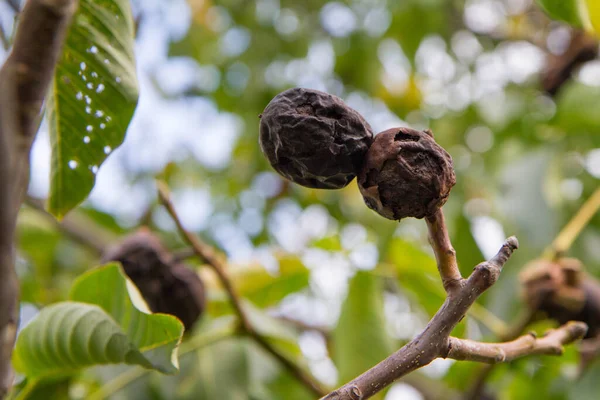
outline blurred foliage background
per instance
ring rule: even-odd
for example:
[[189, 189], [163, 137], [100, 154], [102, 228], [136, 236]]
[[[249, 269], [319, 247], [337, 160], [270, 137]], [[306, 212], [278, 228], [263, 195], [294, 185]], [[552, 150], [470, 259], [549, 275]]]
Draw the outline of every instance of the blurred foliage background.
[[[75, 277], [99, 264], [99, 248], [147, 225], [174, 251], [185, 247], [168, 215], [157, 202], [154, 179], [159, 176], [171, 186], [175, 205], [187, 227], [227, 254], [235, 282], [268, 335], [326, 385], [336, 386], [363, 372], [418, 333], [441, 304], [444, 294], [427, 241], [425, 224], [420, 220], [386, 221], [365, 207], [354, 182], [340, 191], [311, 190], [284, 182], [269, 166], [258, 147], [258, 116], [273, 96], [289, 87], [304, 86], [336, 94], [365, 116], [376, 132], [399, 125], [432, 129], [437, 140], [453, 157], [458, 181], [444, 210], [463, 275], [496, 251], [506, 236], [516, 234], [521, 244], [497, 283], [477, 304], [453, 334], [479, 340], [492, 340], [515, 319], [522, 307], [517, 276], [524, 263], [538, 257], [598, 185], [600, 174], [600, 60], [577, 64], [572, 76], [550, 94], [543, 84], [547, 71], [561, 62], [569, 65], [570, 40], [578, 35], [573, 28], [550, 19], [531, 0], [350, 0], [337, 2], [274, 0], [133, 0], [133, 10], [137, 25], [135, 53], [141, 96], [125, 141], [100, 169], [92, 196], [64, 220], [97, 240], [95, 247], [71, 234], [38, 209], [24, 206], [19, 223], [18, 273], [21, 280], [22, 319], [25, 324], [43, 306], [64, 299]], [[56, 390], [56, 398], [87, 398], [99, 390], [110, 399], [310, 399], [311, 395], [262, 351], [243, 337], [229, 336], [182, 353], [180, 374], [169, 377], [124, 366], [93, 368], [73, 378], [67, 389]], [[578, 357], [572, 346], [563, 357], [530, 357], [496, 368], [488, 380], [488, 393], [498, 399], [596, 399], [599, 368], [592, 365], [578, 382], [576, 374]], [[480, 365], [439, 359], [380, 396], [388, 400], [451, 397], [468, 390]], [[188, 261], [208, 285], [209, 309], [184, 342], [200, 343], [230, 322], [232, 313], [224, 293], [210, 272], [191, 257]], [[567, 254], [581, 259], [591, 274], [600, 275], [600, 216], [595, 216]], [[49, 139], [43, 124], [33, 151], [30, 196], [43, 199], [48, 194]], [[11, 33], [14, 13], [0, 2], [3, 31]]]

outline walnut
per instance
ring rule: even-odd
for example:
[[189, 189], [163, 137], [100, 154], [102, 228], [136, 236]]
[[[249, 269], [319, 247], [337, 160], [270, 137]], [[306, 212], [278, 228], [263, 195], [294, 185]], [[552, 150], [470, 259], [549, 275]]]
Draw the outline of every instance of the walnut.
[[146, 229], [142, 229], [127, 237], [115, 247], [106, 252], [103, 257], [103, 262], [116, 261], [121, 263], [125, 272], [137, 287], [148, 305], [151, 311], [159, 313], [165, 313], [173, 315], [181, 320], [186, 330], [190, 329], [202, 314], [205, 308], [205, 290], [202, 282], [196, 273], [183, 265], [172, 262], [172, 257], [160, 242], [159, 238]]
[[445, 203], [456, 180], [451, 157], [443, 148], [436, 143], [430, 131], [419, 131], [408, 128], [392, 128], [376, 135], [367, 155], [358, 179], [359, 188], [368, 207], [389, 219], [398, 220], [408, 217], [422, 218], [433, 215]]
[[270, 102], [261, 115], [260, 128], [260, 145], [263, 152], [275, 170], [288, 179], [296, 183], [310, 188], [333, 189], [343, 188], [351, 182], [360, 170], [365, 156], [373, 137], [371, 128], [359, 113], [349, 107], [338, 97], [315, 90], [300, 88], [293, 88], [280, 93]]

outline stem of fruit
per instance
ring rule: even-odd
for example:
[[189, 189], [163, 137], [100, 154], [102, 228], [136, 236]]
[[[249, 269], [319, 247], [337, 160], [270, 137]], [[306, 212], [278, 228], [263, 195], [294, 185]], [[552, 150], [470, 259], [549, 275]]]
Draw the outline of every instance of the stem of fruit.
[[449, 295], [453, 292], [463, 279], [459, 270], [456, 257], [456, 252], [453, 247], [448, 234], [444, 214], [440, 208], [434, 215], [425, 218], [429, 233], [429, 240], [435, 254], [439, 273], [441, 277], [444, 288]]
[[253, 328], [243, 307], [241, 299], [226, 271], [226, 264], [213, 248], [188, 231], [183, 225], [178, 215], [170, 198], [170, 192], [165, 182], [157, 181], [159, 199], [166, 209], [175, 223], [180, 233], [186, 241], [192, 248], [197, 256], [205, 261], [215, 272], [228, 295], [234, 310], [240, 321], [242, 330], [266, 351], [274, 357], [295, 377], [315, 394], [322, 397], [327, 391], [310, 375], [292, 361], [285, 356]]

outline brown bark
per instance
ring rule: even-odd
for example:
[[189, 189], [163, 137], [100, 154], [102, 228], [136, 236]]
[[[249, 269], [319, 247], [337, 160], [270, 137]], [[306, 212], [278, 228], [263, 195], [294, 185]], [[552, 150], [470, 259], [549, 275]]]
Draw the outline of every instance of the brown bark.
[[29, 153], [39, 125], [44, 99], [49, 87], [68, 27], [77, 6], [77, 0], [29, 0], [20, 14], [12, 50], [0, 72], [0, 189], [0, 263], [0, 361], [0, 398], [5, 396], [12, 384], [11, 355], [15, 339], [18, 320], [18, 293], [19, 289], [14, 268], [14, 236], [17, 214], [27, 188], [29, 176]]

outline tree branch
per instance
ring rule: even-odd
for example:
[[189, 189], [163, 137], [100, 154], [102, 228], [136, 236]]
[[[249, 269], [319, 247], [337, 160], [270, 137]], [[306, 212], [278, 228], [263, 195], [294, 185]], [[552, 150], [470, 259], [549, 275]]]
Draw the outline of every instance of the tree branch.
[[17, 214], [27, 187], [29, 176], [29, 153], [40, 121], [43, 102], [53, 75], [56, 63], [59, 57], [67, 30], [77, 5], [77, 0], [29, 0], [20, 15], [12, 50], [0, 72], [0, 257], [0, 398], [4, 397], [12, 385], [12, 373], [10, 365], [11, 355], [15, 340], [18, 316], [18, 284], [14, 269], [14, 236]]
[[[488, 262], [477, 265], [470, 277], [466, 279], [461, 279], [452, 283], [452, 290], [444, 303], [421, 334], [399, 350], [372, 368], [350, 382], [323, 398], [325, 400], [361, 400], [369, 398], [401, 377], [428, 364], [435, 359], [447, 355], [447, 345], [449, 336], [454, 327], [460, 322], [470, 307], [481, 294], [495, 283], [504, 264], [518, 245], [516, 238], [510, 237], [495, 256]], [[452, 248], [445, 231], [445, 227], [442, 217], [438, 216], [427, 221], [429, 226], [436, 227], [431, 235], [435, 254], [443, 253], [438, 259], [442, 260], [452, 253], [447, 250]], [[449, 259], [454, 259], [453, 255]]]
[[504, 362], [508, 362], [521, 357], [534, 354], [559, 355], [563, 354], [563, 346], [583, 337], [587, 330], [587, 325], [582, 322], [572, 321], [556, 329], [551, 330], [544, 336], [537, 339], [534, 333], [529, 333], [509, 342], [499, 343], [484, 343], [465, 339], [461, 339], [450, 337], [448, 341], [448, 352], [445, 358], [460, 360], [474, 361], [493, 364]]
[[243, 332], [245, 333], [264, 349], [277, 359], [288, 371], [314, 393], [319, 396], [323, 396], [326, 392], [317, 381], [304, 371], [297, 365], [282, 354], [254, 329], [250, 322], [248, 317], [243, 308], [241, 300], [239, 295], [235, 289], [226, 271], [226, 264], [213, 248], [202, 241], [186, 229], [183, 225], [170, 199], [170, 195], [168, 187], [162, 182], [157, 182], [159, 198], [176, 224], [180, 233], [192, 248], [197, 256], [203, 259], [213, 270], [217, 275], [228, 295], [233, 306], [235, 312], [240, 320]]
[[441, 277], [444, 288], [449, 293], [462, 281], [462, 277], [457, 265], [456, 253], [451, 243], [446, 227], [444, 215], [440, 208], [433, 216], [425, 218], [428, 227], [430, 243], [434, 251], [437, 262], [438, 269]]
[[579, 338], [585, 334], [587, 327], [582, 323], [572, 323], [551, 332], [539, 340], [531, 336], [525, 336], [512, 342], [497, 344], [487, 344], [453, 338], [449, 336], [453, 329], [462, 319], [468, 310], [480, 295], [497, 281], [502, 268], [519, 244], [515, 237], [508, 238], [494, 257], [487, 262], [480, 263], [466, 280], [460, 277], [456, 263], [456, 255], [448, 236], [441, 210], [435, 215], [426, 219], [430, 234], [430, 241], [435, 253], [441, 277], [448, 294], [444, 303], [429, 323], [423, 332], [395, 353], [358, 377], [324, 397], [323, 400], [364, 400], [374, 395], [401, 377], [428, 364], [438, 357], [446, 357], [486, 362], [503, 362], [528, 354], [560, 354], [561, 346]]

